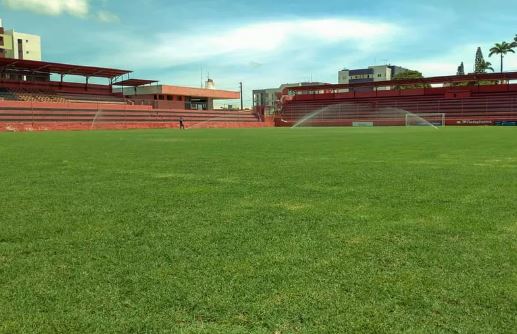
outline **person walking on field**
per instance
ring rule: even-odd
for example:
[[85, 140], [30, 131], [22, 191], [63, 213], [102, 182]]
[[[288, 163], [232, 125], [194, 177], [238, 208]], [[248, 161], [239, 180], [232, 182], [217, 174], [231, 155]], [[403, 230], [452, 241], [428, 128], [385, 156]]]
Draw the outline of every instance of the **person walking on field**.
[[179, 122], [180, 130], [185, 130], [184, 121], [183, 117], [180, 117]]

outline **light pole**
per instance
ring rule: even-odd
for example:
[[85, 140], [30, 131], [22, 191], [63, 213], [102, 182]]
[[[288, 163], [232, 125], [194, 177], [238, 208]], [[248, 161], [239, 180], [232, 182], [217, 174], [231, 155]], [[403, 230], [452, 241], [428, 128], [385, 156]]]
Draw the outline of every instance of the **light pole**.
[[241, 107], [241, 111], [244, 110], [243, 103], [243, 84], [242, 82], [238, 83], [240, 84], [240, 99]]

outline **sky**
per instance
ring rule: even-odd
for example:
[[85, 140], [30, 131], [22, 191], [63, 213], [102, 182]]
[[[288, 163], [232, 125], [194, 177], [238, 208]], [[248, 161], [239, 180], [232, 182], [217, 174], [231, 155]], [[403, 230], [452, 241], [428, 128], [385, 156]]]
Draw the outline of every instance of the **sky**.
[[[287, 82], [314, 81], [336, 83], [338, 71], [344, 68], [352, 69], [387, 63], [421, 71], [426, 76], [455, 74], [458, 66], [463, 61], [468, 72], [473, 69], [476, 48], [480, 46], [488, 59], [488, 50], [496, 42], [511, 41], [517, 32], [517, 0], [353, 0], [283, 0], [70, 0], [0, 0], [0, 14], [5, 28], [13, 28], [17, 31], [42, 35], [43, 59], [49, 61], [110, 67], [133, 70], [132, 78], [159, 79], [161, 83], [199, 87], [209, 74], [219, 89], [238, 90], [239, 82], [243, 82], [245, 105], [251, 105], [251, 90], [276, 87]], [[517, 70], [517, 55], [509, 55], [505, 60], [506, 70]], [[489, 58], [495, 68], [499, 69], [499, 58]]]

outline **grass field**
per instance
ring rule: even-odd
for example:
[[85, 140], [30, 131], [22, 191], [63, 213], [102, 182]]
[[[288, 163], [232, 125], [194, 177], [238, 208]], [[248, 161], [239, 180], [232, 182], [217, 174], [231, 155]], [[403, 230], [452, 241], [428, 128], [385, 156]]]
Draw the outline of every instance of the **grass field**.
[[517, 326], [517, 128], [381, 128], [363, 129], [338, 128], [308, 129], [169, 130], [112, 132], [1, 133], [0, 142], [0, 333], [334, 333], [357, 332], [382, 333], [514, 333]]

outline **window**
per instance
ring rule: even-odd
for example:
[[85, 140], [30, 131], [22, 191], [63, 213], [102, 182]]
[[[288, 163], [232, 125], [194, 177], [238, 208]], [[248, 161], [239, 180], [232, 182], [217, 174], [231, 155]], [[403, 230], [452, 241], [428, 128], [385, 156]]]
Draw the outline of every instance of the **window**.
[[373, 78], [373, 75], [367, 74], [363, 74], [361, 75], [357, 75], [351, 76], [351, 79], [368, 79]]
[[18, 59], [23, 60], [23, 41], [22, 39], [18, 39], [17, 43], [18, 45]]

